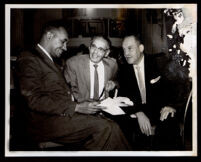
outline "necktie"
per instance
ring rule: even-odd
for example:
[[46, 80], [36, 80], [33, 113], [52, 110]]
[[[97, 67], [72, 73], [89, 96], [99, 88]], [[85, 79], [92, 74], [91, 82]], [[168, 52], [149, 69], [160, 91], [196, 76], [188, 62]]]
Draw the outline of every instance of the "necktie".
[[136, 66], [136, 70], [138, 78], [138, 84], [141, 96], [142, 103], [146, 103], [146, 96], [145, 83], [144, 84], [142, 73], [139, 66]]
[[96, 64], [94, 64], [94, 100], [98, 100], [99, 98], [99, 81], [97, 67], [99, 66]]

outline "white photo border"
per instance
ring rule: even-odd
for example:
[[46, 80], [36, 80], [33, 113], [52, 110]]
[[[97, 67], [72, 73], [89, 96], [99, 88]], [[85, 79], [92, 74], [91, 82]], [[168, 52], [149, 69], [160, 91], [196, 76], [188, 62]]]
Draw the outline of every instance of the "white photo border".
[[[11, 9], [15, 8], [16, 9], [37, 9], [35, 8], [47, 9], [49, 8], [54, 9], [63, 8], [61, 9], [80, 8], [117, 8], [115, 9], [122, 8], [141, 8], [146, 9], [151, 8], [155, 9], [160, 8], [180, 8], [191, 7], [197, 14], [197, 4], [106, 4], [108, 5], [100, 4], [58, 4], [5, 4], [5, 80], [5, 123], [5, 156], [8, 157], [50, 157], [77, 157], [81, 156], [84, 157], [93, 156], [91, 157], [100, 156], [105, 156], [116, 157], [123, 156], [127, 157], [150, 156], [160, 156], [158, 157], [167, 156], [198, 156], [198, 151], [197, 120], [197, 62], [195, 60], [196, 67], [193, 80], [193, 90], [192, 101], [193, 107], [192, 105], [193, 111], [193, 129], [192, 134], [193, 132], [192, 145], [192, 151], [10, 151], [9, 146], [10, 124], [9, 126], [10, 118], [10, 52], [11, 44], [10, 46], [11, 38], [10, 32], [11, 30]], [[197, 56], [195, 56], [196, 60], [197, 60]], [[196, 19], [197, 21], [197, 16]]]

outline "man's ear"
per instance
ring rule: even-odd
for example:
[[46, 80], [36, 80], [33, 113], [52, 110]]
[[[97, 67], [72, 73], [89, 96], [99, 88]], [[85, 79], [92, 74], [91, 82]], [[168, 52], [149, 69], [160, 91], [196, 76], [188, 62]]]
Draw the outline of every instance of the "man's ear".
[[140, 52], [142, 53], [144, 50], [144, 45], [142, 44], [140, 44], [139, 47]]
[[47, 32], [47, 39], [50, 40], [54, 37], [52, 36], [54, 36], [52, 32]]
[[108, 49], [104, 57], [108, 57], [109, 53], [110, 55], [110, 50]]

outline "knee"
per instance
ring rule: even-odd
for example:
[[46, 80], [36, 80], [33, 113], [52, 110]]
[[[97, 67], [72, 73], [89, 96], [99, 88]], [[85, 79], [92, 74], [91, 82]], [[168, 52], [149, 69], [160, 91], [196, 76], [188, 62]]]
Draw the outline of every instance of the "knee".
[[106, 120], [104, 120], [98, 124], [96, 124], [96, 131], [99, 132], [109, 133], [109, 134], [115, 131], [116, 131], [120, 130], [119, 126], [115, 122]]

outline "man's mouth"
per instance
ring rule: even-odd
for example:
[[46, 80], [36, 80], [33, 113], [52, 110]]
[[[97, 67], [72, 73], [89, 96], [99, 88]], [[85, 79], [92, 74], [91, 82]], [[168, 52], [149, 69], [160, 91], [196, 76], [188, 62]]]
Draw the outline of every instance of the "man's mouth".
[[99, 56], [95, 55], [93, 55], [94, 60], [95, 59], [99, 58]]
[[63, 52], [61, 49], [57, 49], [57, 53], [60, 54]]

